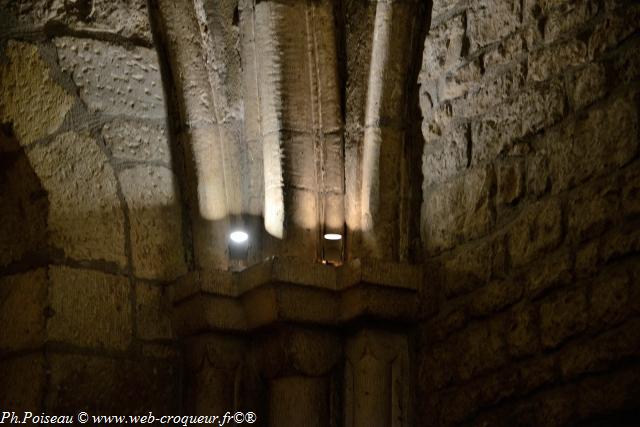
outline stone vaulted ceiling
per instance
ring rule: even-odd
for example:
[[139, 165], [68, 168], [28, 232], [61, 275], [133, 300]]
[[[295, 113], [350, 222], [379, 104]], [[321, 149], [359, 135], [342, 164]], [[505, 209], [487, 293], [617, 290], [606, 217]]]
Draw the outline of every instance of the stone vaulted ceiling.
[[[159, 0], [151, 12], [162, 61], [166, 64], [165, 83], [171, 92], [176, 144], [181, 148], [194, 240], [194, 257], [198, 267], [228, 267], [228, 231], [241, 226], [252, 234], [248, 263], [258, 261], [269, 255], [287, 255], [339, 263], [348, 258], [367, 257], [409, 261], [417, 248], [422, 141], [416, 85], [427, 24], [427, 4], [422, 1], [379, 1], [289, 0], [263, 1]], [[323, 241], [324, 233], [344, 234], [343, 244]]]

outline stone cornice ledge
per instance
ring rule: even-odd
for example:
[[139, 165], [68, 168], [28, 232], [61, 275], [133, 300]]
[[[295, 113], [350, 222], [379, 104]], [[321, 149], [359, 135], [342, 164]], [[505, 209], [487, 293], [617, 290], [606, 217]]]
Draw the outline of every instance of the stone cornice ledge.
[[363, 259], [355, 260], [338, 267], [302, 261], [294, 258], [272, 258], [239, 272], [217, 271], [196, 271], [182, 277], [176, 281], [174, 300], [174, 327], [179, 336], [185, 337], [208, 331], [247, 332], [281, 322], [330, 326], [341, 326], [363, 318], [407, 323], [415, 320], [417, 305], [417, 290], [423, 279], [422, 267], [418, 265], [400, 264]]

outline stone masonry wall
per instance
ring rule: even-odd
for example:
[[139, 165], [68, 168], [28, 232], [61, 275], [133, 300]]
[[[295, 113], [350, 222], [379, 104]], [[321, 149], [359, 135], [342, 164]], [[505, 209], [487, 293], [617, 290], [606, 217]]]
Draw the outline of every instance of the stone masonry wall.
[[0, 204], [0, 400], [8, 410], [69, 414], [81, 409], [102, 413], [143, 413], [153, 410], [168, 412], [178, 404], [178, 357], [170, 322], [170, 288], [164, 285], [186, 271], [180, 194], [171, 155], [160, 69], [152, 38], [145, 1], [4, 1], [0, 1], [0, 157], [1, 161]]
[[420, 425], [623, 425], [637, 418], [640, 405], [640, 160], [638, 156], [640, 96], [640, 36], [640, 6], [637, 2], [613, 0], [436, 0], [424, 52], [420, 94], [425, 141], [422, 226], [429, 276], [421, 293], [422, 315], [420, 330], [418, 417]]

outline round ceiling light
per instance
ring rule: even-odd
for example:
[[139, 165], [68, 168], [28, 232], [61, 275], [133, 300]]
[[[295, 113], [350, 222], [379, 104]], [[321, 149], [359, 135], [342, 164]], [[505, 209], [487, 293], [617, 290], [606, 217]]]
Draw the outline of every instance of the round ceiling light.
[[230, 238], [233, 242], [238, 243], [243, 243], [247, 241], [249, 237], [249, 236], [246, 232], [242, 231], [234, 231], [230, 234]]
[[337, 241], [342, 239], [342, 235], [341, 234], [333, 233], [326, 233], [328, 234], [324, 234], [324, 239], [333, 241]]

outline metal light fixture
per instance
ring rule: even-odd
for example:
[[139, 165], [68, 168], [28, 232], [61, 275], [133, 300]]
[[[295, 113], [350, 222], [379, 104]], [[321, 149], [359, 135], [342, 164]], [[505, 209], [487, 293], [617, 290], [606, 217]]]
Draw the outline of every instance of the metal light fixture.
[[337, 241], [342, 239], [342, 235], [337, 233], [328, 233], [324, 234], [324, 239], [332, 241]]
[[249, 235], [245, 232], [240, 230], [236, 230], [236, 231], [231, 232], [229, 236], [231, 240], [235, 243], [243, 243], [248, 241]]

